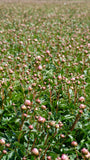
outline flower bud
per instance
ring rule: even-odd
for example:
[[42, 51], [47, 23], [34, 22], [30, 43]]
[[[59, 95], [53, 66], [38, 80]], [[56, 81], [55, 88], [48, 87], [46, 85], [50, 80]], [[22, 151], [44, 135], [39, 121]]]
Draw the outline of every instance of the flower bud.
[[27, 106], [30, 106], [31, 105], [31, 101], [30, 100], [26, 100], [24, 104]]
[[29, 116], [25, 113], [22, 115], [25, 117]]
[[72, 141], [71, 144], [72, 146], [76, 147], [78, 145], [76, 141]]
[[4, 146], [9, 147], [10, 147], [10, 144], [8, 143]]
[[22, 160], [26, 160], [28, 158], [24, 157], [23, 158]]
[[22, 110], [26, 110], [28, 108], [24, 105], [22, 105], [21, 108]]
[[58, 75], [58, 80], [62, 80], [62, 79], [61, 75]]
[[42, 149], [40, 147], [39, 151], [42, 152]]
[[42, 90], [45, 90], [46, 89], [45, 85], [43, 88], [42, 86]]
[[36, 59], [40, 61], [41, 61], [41, 57], [39, 56], [37, 56]]
[[32, 91], [32, 87], [30, 85], [28, 88], [29, 91]]
[[50, 115], [53, 113], [49, 112], [47, 113]]
[[85, 155], [85, 158], [90, 160], [90, 153], [88, 152], [89, 153]]
[[7, 154], [7, 151], [5, 150], [3, 150], [3, 154]]
[[50, 126], [55, 126], [55, 121], [52, 121], [48, 124], [50, 124]]
[[56, 123], [55, 128], [59, 128], [59, 124], [57, 124]]
[[32, 130], [33, 130], [33, 126], [31, 125], [29, 125], [29, 129]]
[[83, 112], [83, 110], [79, 110], [79, 113], [82, 114]]
[[38, 156], [39, 154], [39, 152], [37, 148], [33, 148], [32, 151], [31, 151], [33, 155]]
[[65, 135], [63, 134], [60, 135], [61, 138], [65, 138]]
[[3, 145], [5, 144], [5, 140], [4, 139], [0, 139], [0, 144]]
[[51, 156], [47, 156], [47, 160], [51, 160]]
[[40, 100], [40, 99], [37, 98], [36, 101], [38, 103], [42, 102]]
[[61, 159], [62, 160], [69, 160], [68, 156], [66, 154], [62, 154]]
[[41, 108], [45, 110], [46, 110], [46, 106], [44, 105], [42, 105]]
[[49, 130], [50, 126], [49, 125], [46, 126]]
[[36, 83], [32, 83], [32, 86], [35, 87], [36, 85]]
[[59, 157], [57, 157], [57, 160], [61, 160], [61, 158]]
[[88, 150], [85, 148], [84, 147], [81, 151], [84, 155], [87, 154], [88, 154]]
[[42, 66], [40, 64], [38, 67], [38, 70], [42, 71], [40, 70], [42, 70]]
[[79, 99], [80, 102], [84, 102], [85, 100], [85, 99], [82, 95]]
[[85, 109], [86, 107], [86, 105], [82, 104], [80, 104], [79, 108], [81, 109]]
[[59, 122], [59, 126], [62, 127], [63, 125], [63, 124], [60, 120]]
[[39, 123], [43, 123], [47, 120], [46, 119], [40, 116], [39, 116], [38, 121]]

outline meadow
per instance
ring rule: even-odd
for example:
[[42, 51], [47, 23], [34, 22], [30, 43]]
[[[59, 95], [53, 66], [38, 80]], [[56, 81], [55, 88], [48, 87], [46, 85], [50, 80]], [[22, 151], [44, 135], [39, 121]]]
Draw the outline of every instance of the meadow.
[[29, 0], [6, 0], [1, 0], [0, 3], [0, 160], [85, 160], [90, 159], [90, 51], [90, 18], [89, 14], [90, 4], [90, 0], [81, 0], [77, 1], [71, 0], [64, 1], [58, 0], [54, 1], [40, 0], [42, 1], [37, 0], [33, 1]]

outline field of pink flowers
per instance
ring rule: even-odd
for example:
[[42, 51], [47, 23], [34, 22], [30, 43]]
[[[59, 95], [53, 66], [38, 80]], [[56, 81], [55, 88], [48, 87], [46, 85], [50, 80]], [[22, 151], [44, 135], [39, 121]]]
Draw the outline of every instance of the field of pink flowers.
[[89, 0], [83, 1], [46, 1], [28, 1], [25, 0], [21, 1], [6, 1], [2, 0], [0, 3], [0, 160], [85, 160], [90, 159], [90, 93], [90, 69], [90, 52], [89, 54], [90, 46], [90, 18], [89, 14], [90, 4]]

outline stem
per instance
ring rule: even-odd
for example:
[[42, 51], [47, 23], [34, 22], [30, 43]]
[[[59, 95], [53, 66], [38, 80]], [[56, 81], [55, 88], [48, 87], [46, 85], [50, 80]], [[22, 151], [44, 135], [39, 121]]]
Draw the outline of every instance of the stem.
[[[62, 145], [66, 140], [68, 136], [70, 133], [68, 132], [66, 137], [64, 139], [59, 147], [59, 149], [60, 149]], [[55, 142], [55, 144], [54, 147], [56, 144]], [[59, 141], [59, 143], [60, 143], [60, 142]]]
[[18, 142], [20, 142], [20, 140], [22, 133], [20, 133], [18, 137]]
[[[59, 97], [59, 93], [57, 96], [57, 101], [58, 103]], [[57, 103], [56, 113], [58, 112], [58, 105]]]
[[44, 144], [45, 146], [47, 144], [47, 140], [48, 140], [49, 135], [48, 133]]
[[33, 144], [31, 148], [31, 152], [33, 148], [37, 139], [38, 138], [35, 138]]
[[49, 144], [45, 151], [45, 152], [41, 160], [45, 160], [45, 155], [50, 146], [50, 144]]
[[76, 118], [70, 130], [73, 131], [73, 129], [74, 129], [76, 124], [80, 118], [81, 116], [81, 114], [77, 114]]
[[4, 110], [4, 104], [3, 106], [4, 98], [4, 90], [2, 88], [1, 92], [2, 102], [2, 110]]
[[56, 135], [57, 133], [57, 129], [54, 134], [53, 139]]
[[[22, 131], [22, 129], [24, 122], [23, 115], [22, 117], [22, 122], [20, 126], [20, 131]], [[18, 142], [20, 142], [20, 140], [22, 133], [20, 133], [18, 137]]]
[[[41, 160], [44, 160], [45, 159], [45, 155], [48, 149], [49, 147], [50, 149], [51, 142], [46, 149], [44, 154]], [[56, 130], [52, 138], [54, 138], [56, 136], [57, 132], [57, 130]], [[47, 140], [49, 135], [47, 135], [47, 138], [45, 142], [46, 142], [47, 145]], [[49, 141], [48, 140], [48, 142], [49, 142]]]
[[35, 89], [34, 87], [33, 95], [33, 99], [35, 99], [36, 94]]
[[0, 156], [0, 160], [3, 156], [3, 155], [2, 153]]
[[29, 131], [29, 136], [27, 144], [27, 151], [29, 146], [30, 135], [31, 131]]
[[85, 65], [85, 58], [84, 56], [83, 61], [82, 72], [83, 73]]
[[77, 160], [79, 159], [78, 154], [76, 149], [75, 147], [76, 157], [77, 155]]
[[75, 86], [74, 98], [74, 105], [76, 103], [77, 93], [76, 87]]
[[51, 98], [52, 94], [50, 85], [49, 83], [50, 95], [50, 104], [52, 104], [52, 102]]
[[22, 117], [22, 122], [20, 126], [20, 130], [21, 132], [24, 122], [23, 115]]
[[69, 84], [68, 87], [68, 92], [69, 102], [70, 104], [70, 97], [69, 88]]

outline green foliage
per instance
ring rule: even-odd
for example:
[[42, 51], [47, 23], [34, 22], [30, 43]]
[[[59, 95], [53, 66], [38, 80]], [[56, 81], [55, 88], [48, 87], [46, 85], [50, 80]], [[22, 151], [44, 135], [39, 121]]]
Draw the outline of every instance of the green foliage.
[[[90, 96], [89, 92], [90, 88], [90, 78], [89, 61], [90, 57], [89, 52], [90, 45], [89, 40], [89, 1], [85, 2], [76, 2], [72, 1], [64, 2], [45, 2], [44, 5], [41, 1], [37, 3], [33, 2], [27, 3], [23, 2], [19, 3], [4, 4], [0, 2], [0, 160], [24, 160], [25, 158], [28, 160], [46, 160], [50, 159], [55, 160], [59, 157], [62, 159], [63, 154], [69, 157], [70, 160], [74, 160], [78, 159], [83, 160], [89, 155], [90, 131], [90, 115], [89, 111], [90, 101]], [[83, 147], [88, 150], [88, 154], [84, 155], [82, 152]], [[72, 142], [76, 142], [76, 146], [72, 144]], [[34, 150], [37, 153], [33, 153], [33, 148]]]

